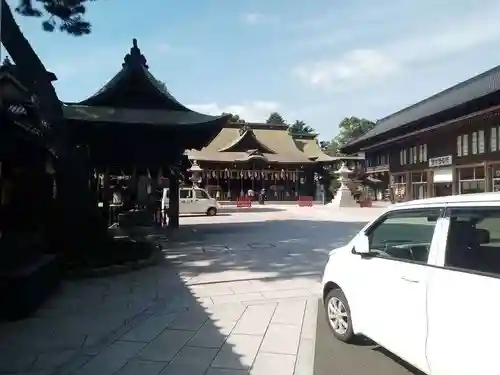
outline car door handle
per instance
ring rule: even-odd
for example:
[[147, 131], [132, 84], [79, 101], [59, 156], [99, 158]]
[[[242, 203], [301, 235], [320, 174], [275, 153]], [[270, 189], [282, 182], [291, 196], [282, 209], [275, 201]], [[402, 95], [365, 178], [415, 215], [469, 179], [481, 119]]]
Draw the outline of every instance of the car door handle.
[[407, 282], [412, 283], [419, 283], [420, 281], [416, 279], [409, 278], [405, 276], [401, 276], [401, 279]]

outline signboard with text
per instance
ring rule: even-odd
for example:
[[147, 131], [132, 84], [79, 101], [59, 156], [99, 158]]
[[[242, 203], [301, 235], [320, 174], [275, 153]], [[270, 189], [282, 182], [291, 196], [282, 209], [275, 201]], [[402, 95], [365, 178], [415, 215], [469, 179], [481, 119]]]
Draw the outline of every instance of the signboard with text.
[[429, 167], [436, 167], [447, 166], [452, 165], [453, 161], [452, 155], [449, 155], [445, 156], [438, 157], [432, 158], [430, 158], [428, 162], [429, 163]]

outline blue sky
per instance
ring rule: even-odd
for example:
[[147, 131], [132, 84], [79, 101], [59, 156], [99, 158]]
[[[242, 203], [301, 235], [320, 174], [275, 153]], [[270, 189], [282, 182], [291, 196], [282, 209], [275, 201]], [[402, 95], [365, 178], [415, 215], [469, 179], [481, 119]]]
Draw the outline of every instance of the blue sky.
[[[42, 33], [39, 19], [17, 17], [21, 27], [46, 66], [58, 76], [57, 91], [62, 101], [80, 101], [94, 93], [121, 68], [121, 64], [135, 36], [154, 76], [167, 83], [169, 89], [182, 103], [202, 112], [215, 114], [225, 111], [237, 113], [248, 121], [264, 121], [271, 111], [279, 111], [288, 121], [303, 120], [318, 131], [321, 139], [329, 139], [337, 133], [337, 125], [344, 116], [358, 116], [376, 120], [467, 78], [500, 64], [500, 2], [493, 0], [308, 0], [146, 0], [140, 1], [98, 0], [88, 7], [88, 17], [93, 23], [93, 35], [77, 38], [60, 33]], [[18, 0], [7, 0], [12, 5]]]

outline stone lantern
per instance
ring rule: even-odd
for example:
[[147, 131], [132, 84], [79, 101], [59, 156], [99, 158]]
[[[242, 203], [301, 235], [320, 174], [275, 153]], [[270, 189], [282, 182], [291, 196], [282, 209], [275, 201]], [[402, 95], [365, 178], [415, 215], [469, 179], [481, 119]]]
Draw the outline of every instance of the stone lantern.
[[199, 186], [202, 180], [202, 177], [201, 177], [203, 169], [199, 167], [199, 166], [196, 160], [193, 160], [192, 166], [187, 171], [191, 173], [190, 181], [193, 183], [193, 186]]
[[338, 180], [341, 185], [337, 191], [332, 201], [329, 205], [336, 208], [347, 207], [359, 207], [354, 198], [348, 184], [350, 181], [349, 176], [352, 172], [347, 166], [345, 162], [343, 162], [340, 168], [336, 172], [339, 176]]

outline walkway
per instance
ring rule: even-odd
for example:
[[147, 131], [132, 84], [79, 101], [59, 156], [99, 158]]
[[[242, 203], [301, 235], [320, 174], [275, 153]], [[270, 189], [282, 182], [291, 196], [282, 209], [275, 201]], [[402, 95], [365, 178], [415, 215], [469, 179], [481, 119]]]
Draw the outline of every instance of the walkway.
[[10, 324], [0, 324], [0, 374], [47, 375], [97, 374], [102, 375], [149, 374], [254, 374], [312, 374], [315, 330], [320, 277], [329, 249], [346, 242], [366, 221], [344, 223], [314, 220], [296, 209], [268, 207], [265, 212], [233, 213], [212, 218], [204, 217], [182, 218], [181, 224], [192, 230], [188, 240], [165, 244], [165, 261], [158, 266], [131, 273], [108, 278], [83, 280], [65, 283], [60, 291], [32, 319]]

